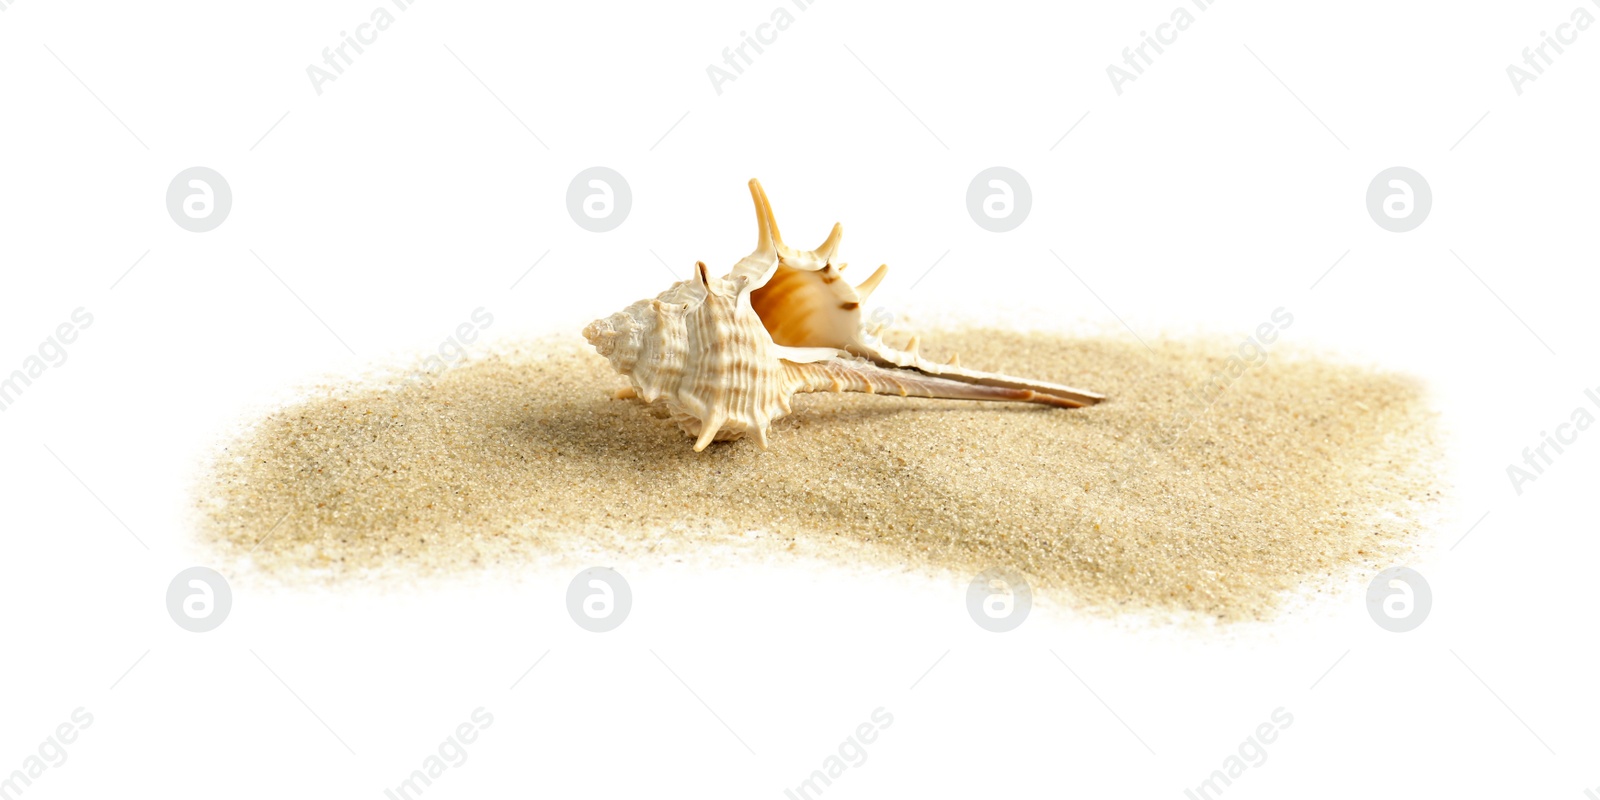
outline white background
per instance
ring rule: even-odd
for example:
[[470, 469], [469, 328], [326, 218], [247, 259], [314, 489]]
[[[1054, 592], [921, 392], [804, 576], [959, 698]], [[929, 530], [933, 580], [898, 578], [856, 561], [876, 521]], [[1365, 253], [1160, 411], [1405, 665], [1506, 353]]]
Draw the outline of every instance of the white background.
[[[16, 368], [79, 306], [95, 323], [0, 419], [0, 609], [0, 775], [18, 767], [80, 705], [95, 721], [25, 796], [384, 796], [481, 705], [496, 721], [424, 796], [783, 797], [881, 705], [895, 721], [825, 797], [1004, 795], [1183, 797], [1280, 706], [1295, 720], [1226, 797], [1461, 796], [1577, 797], [1600, 784], [1594, 612], [1598, 433], [1587, 433], [1518, 497], [1505, 471], [1600, 385], [1594, 336], [1597, 28], [1582, 33], [1519, 97], [1505, 68], [1587, 2], [1278, 4], [1225, 0], [1207, 11], [1118, 96], [1105, 71], [1179, 0], [1089, 5], [816, 3], [718, 95], [705, 71], [780, 3], [416, 4], [318, 95], [305, 70], [380, 2], [65, 4], [15, 0], [0, 17], [0, 374]], [[586, 634], [565, 616], [566, 572], [394, 591], [238, 590], [228, 622], [208, 635], [180, 631], [162, 604], [171, 576], [204, 559], [187, 516], [200, 466], [224, 433], [298, 385], [433, 349], [479, 305], [495, 314], [494, 342], [565, 331], [661, 289], [700, 259], [725, 269], [754, 242], [745, 179], [763, 179], [789, 238], [805, 244], [843, 220], [845, 260], [892, 266], [882, 303], [987, 316], [994, 309], [1147, 337], [1199, 329], [1242, 337], [1280, 305], [1296, 314], [1286, 338], [1425, 376], [1450, 429], [1455, 498], [1417, 567], [1433, 588], [1433, 615], [1414, 633], [1386, 633], [1366, 615], [1361, 584], [1276, 624], [1200, 633], [1040, 609], [1015, 633], [987, 634], [967, 619], [959, 582], [780, 563], [725, 569], [630, 566], [634, 613], [615, 633]], [[967, 182], [993, 164], [1016, 168], [1033, 187], [1031, 216], [1010, 234], [984, 232], [965, 213]], [[230, 217], [211, 233], [187, 233], [168, 217], [163, 196], [174, 175], [195, 164], [219, 170], [235, 195]], [[594, 164], [621, 171], [634, 193], [630, 217], [610, 234], [580, 230], [564, 208], [567, 182]], [[1395, 164], [1417, 169], [1433, 187], [1432, 215], [1409, 234], [1379, 229], [1364, 207], [1368, 182]]]

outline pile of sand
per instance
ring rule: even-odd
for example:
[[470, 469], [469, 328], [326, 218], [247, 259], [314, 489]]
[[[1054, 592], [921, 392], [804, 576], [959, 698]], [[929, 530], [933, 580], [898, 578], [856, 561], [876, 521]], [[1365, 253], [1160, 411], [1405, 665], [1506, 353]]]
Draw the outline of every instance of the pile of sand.
[[577, 551], [645, 559], [723, 547], [756, 561], [795, 554], [966, 576], [997, 565], [1023, 571], [1038, 592], [1084, 609], [1186, 612], [1229, 620], [1270, 616], [1285, 600], [1393, 563], [1422, 527], [1421, 515], [1436, 498], [1434, 422], [1418, 385], [1404, 377], [1279, 352], [1232, 378], [1230, 343], [1215, 341], [1136, 342], [966, 330], [928, 336], [930, 357], [957, 350], [964, 364], [1103, 391], [1112, 399], [1088, 410], [848, 395], [801, 395], [793, 415], [775, 423], [769, 452], [746, 439], [693, 453], [690, 440], [663, 414], [611, 396], [626, 381], [579, 341], [547, 341], [505, 350], [431, 377], [331, 387], [263, 419], [222, 455], [199, 493], [204, 529], [224, 559], [287, 581], [458, 574], [510, 567]]

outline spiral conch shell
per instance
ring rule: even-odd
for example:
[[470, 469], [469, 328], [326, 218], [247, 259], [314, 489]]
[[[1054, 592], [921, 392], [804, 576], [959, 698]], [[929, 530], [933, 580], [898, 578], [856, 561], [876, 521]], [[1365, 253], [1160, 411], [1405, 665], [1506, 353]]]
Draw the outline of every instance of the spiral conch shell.
[[739, 261], [725, 278], [711, 277], [702, 261], [691, 279], [678, 282], [653, 299], [642, 300], [583, 329], [584, 336], [632, 385], [617, 397], [638, 397], [647, 403], [664, 402], [668, 412], [701, 451], [713, 441], [736, 440], [749, 432], [765, 450], [771, 422], [792, 412], [791, 397], [798, 392], [853, 391], [933, 398], [1030, 402], [1070, 408], [1098, 403], [1104, 396], [1071, 387], [964, 369], [954, 361], [942, 365], [921, 358], [915, 337], [904, 350], [891, 347], [864, 326], [860, 308], [888, 272], [885, 264], [854, 288], [840, 278], [845, 265], [832, 262], [843, 230], [838, 224], [818, 249], [800, 252], [785, 245], [759, 180], [748, 183], [756, 208], [759, 241], [754, 252]]

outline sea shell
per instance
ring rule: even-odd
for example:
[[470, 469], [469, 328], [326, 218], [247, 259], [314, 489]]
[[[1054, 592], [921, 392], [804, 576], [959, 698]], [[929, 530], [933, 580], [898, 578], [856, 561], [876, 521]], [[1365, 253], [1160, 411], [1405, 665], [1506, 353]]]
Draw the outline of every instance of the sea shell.
[[854, 288], [840, 277], [845, 265], [832, 263], [843, 231], [838, 223], [818, 249], [800, 252], [785, 245], [759, 180], [749, 181], [758, 225], [758, 246], [723, 278], [711, 277], [704, 263], [697, 263], [695, 276], [587, 326], [582, 334], [632, 385], [617, 397], [638, 397], [647, 403], [664, 402], [668, 412], [701, 451], [714, 440], [733, 440], [752, 433], [765, 450], [771, 422], [792, 412], [791, 397], [797, 392], [853, 391], [933, 398], [1030, 402], [1072, 408], [1103, 401], [1103, 395], [1066, 386], [965, 369], [954, 360], [942, 365], [921, 358], [916, 337], [904, 350], [891, 347], [863, 324], [861, 306], [887, 274], [886, 264]]

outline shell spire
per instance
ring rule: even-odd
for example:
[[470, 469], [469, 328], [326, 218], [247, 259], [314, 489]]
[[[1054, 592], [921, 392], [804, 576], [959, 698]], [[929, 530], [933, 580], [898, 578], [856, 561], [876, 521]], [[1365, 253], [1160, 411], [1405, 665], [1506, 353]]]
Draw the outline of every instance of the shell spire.
[[765, 450], [771, 422], [791, 413], [790, 397], [798, 392], [846, 391], [914, 397], [1019, 402], [1074, 408], [1100, 403], [1104, 396], [1067, 386], [962, 368], [954, 358], [944, 365], [921, 358], [916, 337], [904, 351], [890, 346], [864, 325], [860, 307], [888, 274], [885, 264], [854, 288], [839, 276], [844, 264], [833, 264], [843, 232], [839, 223], [815, 250], [797, 250], [785, 244], [761, 183], [749, 181], [758, 229], [756, 248], [722, 278], [712, 278], [705, 264], [697, 261], [695, 275], [584, 328], [584, 336], [632, 385], [616, 396], [664, 403], [670, 416], [695, 442], [695, 450], [752, 433]]

